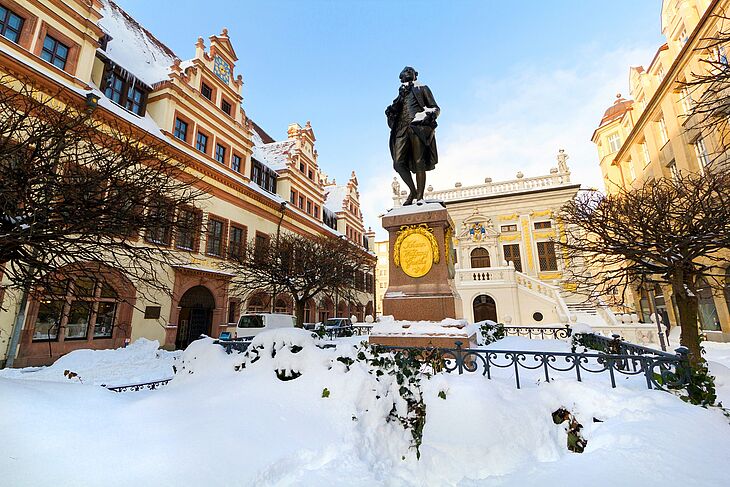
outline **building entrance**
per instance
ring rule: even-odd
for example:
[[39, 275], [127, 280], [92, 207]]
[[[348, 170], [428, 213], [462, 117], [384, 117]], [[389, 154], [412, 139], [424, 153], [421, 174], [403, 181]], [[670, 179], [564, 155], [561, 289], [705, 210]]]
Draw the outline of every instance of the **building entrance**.
[[496, 304], [493, 298], [487, 295], [478, 295], [473, 302], [473, 310], [474, 322], [478, 322], [486, 320], [497, 322], [497, 317]]
[[179, 302], [180, 310], [178, 328], [176, 338], [176, 349], [183, 349], [187, 347], [189, 343], [197, 339], [203, 334], [211, 335], [212, 314], [215, 307], [215, 303], [212, 293], [204, 286], [196, 286], [189, 289], [182, 297]]

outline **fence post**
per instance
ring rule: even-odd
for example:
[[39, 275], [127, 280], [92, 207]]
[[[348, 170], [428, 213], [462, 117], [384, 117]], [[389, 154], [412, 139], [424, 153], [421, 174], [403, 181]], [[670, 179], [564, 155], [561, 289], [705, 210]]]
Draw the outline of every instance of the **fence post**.
[[463, 361], [462, 346], [463, 342], [459, 341], [455, 341], [456, 349], [456, 360], [458, 369], [458, 373], [461, 375], [463, 372]]
[[691, 374], [688, 355], [689, 353], [689, 349], [683, 346], [679, 346], [675, 351], [680, 361], [682, 369], [682, 381], [684, 385], [689, 385], [691, 381]]

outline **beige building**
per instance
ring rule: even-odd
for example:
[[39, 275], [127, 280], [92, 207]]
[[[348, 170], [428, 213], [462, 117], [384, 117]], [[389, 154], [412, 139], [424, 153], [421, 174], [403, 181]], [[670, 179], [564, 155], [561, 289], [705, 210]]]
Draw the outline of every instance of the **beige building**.
[[[330, 181], [320, 166], [312, 124], [289, 124], [286, 139], [277, 142], [247, 116], [243, 107], [243, 81], [236, 67], [237, 55], [227, 30], [198, 41], [180, 57], [110, 0], [0, 0], [7, 19], [0, 29], [0, 72], [19, 79], [29, 79], [50, 92], [62, 91], [64, 95], [81, 102], [90, 94], [99, 96], [98, 112], [126, 124], [139, 135], [152, 134], [164, 140], [174, 158], [184, 163], [210, 193], [198, 209], [177, 209], [179, 217], [191, 210], [201, 223], [195, 235], [180, 235], [171, 228], [159, 244], [177, 252], [180, 264], [165, 270], [173, 296], [155, 296], [148, 300], [138, 294], [134, 283], [120, 276], [82, 304], [70, 295], [29, 300], [16, 357], [15, 366], [48, 363], [77, 348], [115, 348], [139, 337], [158, 340], [166, 348], [183, 347], [202, 333], [216, 336], [244, 310], [292, 312], [294, 303], [285, 293], [274, 297], [260, 293], [242, 297], [229, 295], [230, 274], [220, 271], [220, 264], [233, 257], [248, 240], [260, 246], [279, 230], [307, 235], [328, 235], [346, 238], [362, 248], [366, 246], [355, 173], [342, 189]], [[358, 303], [322, 297], [307, 303], [305, 321], [314, 321], [343, 313], [361, 318], [374, 311], [372, 275], [357, 276], [362, 293]], [[0, 365], [6, 359], [18, 309], [18, 295], [10, 290], [4, 293], [4, 310], [0, 312]], [[102, 289], [102, 276], [94, 289]]]
[[[683, 172], [704, 172], [713, 160], [716, 166], [726, 161], [718, 131], [701, 131], [694, 127], [697, 121], [689, 116], [694, 103], [702, 94], [698, 92], [690, 92], [682, 83], [692, 79], [697, 73], [708, 73], [708, 60], [717, 65], [728, 65], [728, 46], [707, 46], [706, 39], [714, 37], [718, 31], [727, 31], [727, 25], [722, 26], [718, 17], [730, 7], [728, 0], [664, 0], [661, 9], [661, 29], [666, 41], [658, 50], [648, 66], [636, 66], [629, 69], [629, 100], [620, 96], [606, 111], [592, 137], [597, 149], [606, 191], [611, 195], [621, 188], [630, 189], [653, 179], [675, 177]], [[706, 282], [699, 290], [700, 321], [703, 331], [710, 339], [730, 340], [730, 266], [717, 267], [716, 274], [722, 276], [719, 288]], [[646, 319], [653, 311], [650, 294], [655, 294], [656, 309], [672, 326], [678, 322], [669, 287], [657, 286], [651, 290], [633, 289], [637, 311]]]
[[[658, 343], [655, 325], [639, 323], [636, 317], [617, 315], [602, 303], [586, 303], [585, 298], [573, 292], [575, 286], [567, 280], [565, 269], [578, 264], [566, 260], [554, 244], [563, 237], [565, 229], [559, 218], [559, 208], [575, 197], [581, 185], [571, 182], [566, 153], [561, 149], [556, 158], [557, 164], [544, 176], [526, 177], [519, 171], [515, 179], [496, 182], [487, 177], [482, 185], [464, 186], [457, 181], [452, 189], [436, 190], [428, 186], [426, 199], [443, 201], [455, 225], [453, 242], [456, 254], [455, 273], [455, 286], [462, 303], [461, 315], [471, 323], [488, 319], [506, 324], [532, 326], [580, 322], [588, 324], [605, 333], [620, 333], [626, 338], [639, 343]], [[387, 290], [388, 252], [387, 241], [376, 243], [377, 266], [376, 309], [382, 309], [382, 299]], [[405, 196], [396, 180], [393, 185], [393, 205], [400, 206]]]

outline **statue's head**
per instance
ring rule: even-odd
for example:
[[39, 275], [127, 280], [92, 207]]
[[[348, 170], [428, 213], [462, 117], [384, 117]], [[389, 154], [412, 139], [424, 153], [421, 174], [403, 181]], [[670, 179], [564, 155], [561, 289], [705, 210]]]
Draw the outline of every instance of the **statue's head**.
[[399, 77], [402, 83], [412, 82], [416, 80], [418, 75], [417, 71], [413, 67], [407, 66], [400, 72]]

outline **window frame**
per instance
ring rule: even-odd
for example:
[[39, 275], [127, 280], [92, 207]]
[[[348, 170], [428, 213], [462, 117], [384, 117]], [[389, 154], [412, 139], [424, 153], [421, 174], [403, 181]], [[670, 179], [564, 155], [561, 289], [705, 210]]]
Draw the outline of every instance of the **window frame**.
[[553, 272], [558, 271], [557, 253], [555, 251], [555, 242], [551, 240], [541, 241], [536, 242], [538, 261], [540, 272]]
[[[0, 4], [0, 8], [6, 9], [6, 13], [3, 19], [0, 19], [0, 36], [4, 37], [11, 42], [20, 45], [23, 38], [23, 29], [26, 24], [26, 18], [4, 4]], [[11, 39], [6, 35], [7, 29], [15, 32], [15, 28], [9, 26], [9, 21], [11, 16], [17, 17], [20, 21], [19, 27], [17, 29], [16, 35], [17, 35], [16, 39]]]
[[230, 166], [232, 170], [236, 172], [241, 173], [241, 169], [242, 163], [243, 160], [241, 156], [234, 152], [232, 152], [231, 157], [231, 164]]
[[[220, 258], [225, 257], [226, 247], [225, 238], [227, 234], [227, 220], [209, 213], [206, 228], [206, 235], [205, 254], [209, 256]], [[218, 240], [218, 252], [211, 252], [211, 245], [214, 240], [211, 236], [213, 235], [211, 225], [213, 223], [218, 223], [221, 225], [220, 230], [220, 234], [217, 238]]]
[[[247, 227], [244, 225], [236, 223], [230, 223], [229, 227], [228, 236], [228, 247], [226, 255], [227, 259], [235, 260], [235, 257], [242, 258], [244, 254], [246, 246], [247, 232]], [[235, 256], [231, 253], [235, 250], [233, 237], [234, 231], [240, 231], [241, 235], [240, 241], [238, 243], [238, 249], [237, 256]]]
[[[229, 116], [233, 116], [232, 114], [233, 106], [225, 97], [221, 97], [221, 105], [220, 107], [223, 112], [224, 113]], [[226, 104], [228, 108], [228, 110], [226, 110], [226, 109]]]
[[[173, 127], [173, 136], [179, 140], [187, 143], [187, 131], [190, 125], [189, 121], [180, 117], [177, 113], [176, 115]], [[178, 136], [178, 121], [186, 126], [185, 127], [182, 138]]]
[[[208, 84], [205, 80], [201, 80], [200, 92], [202, 96], [210, 101], [214, 101], [215, 96], [215, 92], [213, 87]], [[206, 95], [205, 91], [206, 93], [207, 90], [210, 94]]]
[[[219, 163], [227, 167], [226, 160], [227, 146], [217, 141], [215, 144], [214, 159]], [[223, 157], [219, 158], [219, 153]]]
[[[200, 128], [199, 127], [197, 131], [196, 131], [194, 148], [199, 152], [204, 154], [209, 155], [209, 149], [212, 144], [209, 144], [212, 138], [211, 138], [210, 134]], [[205, 138], [204, 150], [200, 150], [200, 138], [201, 136]]]
[[[65, 44], [62, 40], [58, 39], [53, 35], [46, 33], [41, 44], [39, 57], [50, 64], [60, 69], [65, 71], [69, 61], [71, 46]], [[53, 44], [52, 50], [49, 50], [46, 45], [46, 41], [50, 39]], [[63, 57], [57, 52], [59, 47], [63, 47], [66, 51]], [[64, 63], [60, 66], [54, 62], [58, 59]], [[44, 54], [50, 56], [50, 60], [43, 56]]]
[[516, 271], [521, 272], [523, 271], [522, 262], [522, 256], [521, 247], [519, 243], [509, 244], [502, 244], [502, 254], [505, 261], [509, 261], [506, 250], [510, 247], [510, 250], [517, 249], [516, 256], [511, 254], [515, 253], [510, 251], [510, 257], [514, 263], [514, 267]]

